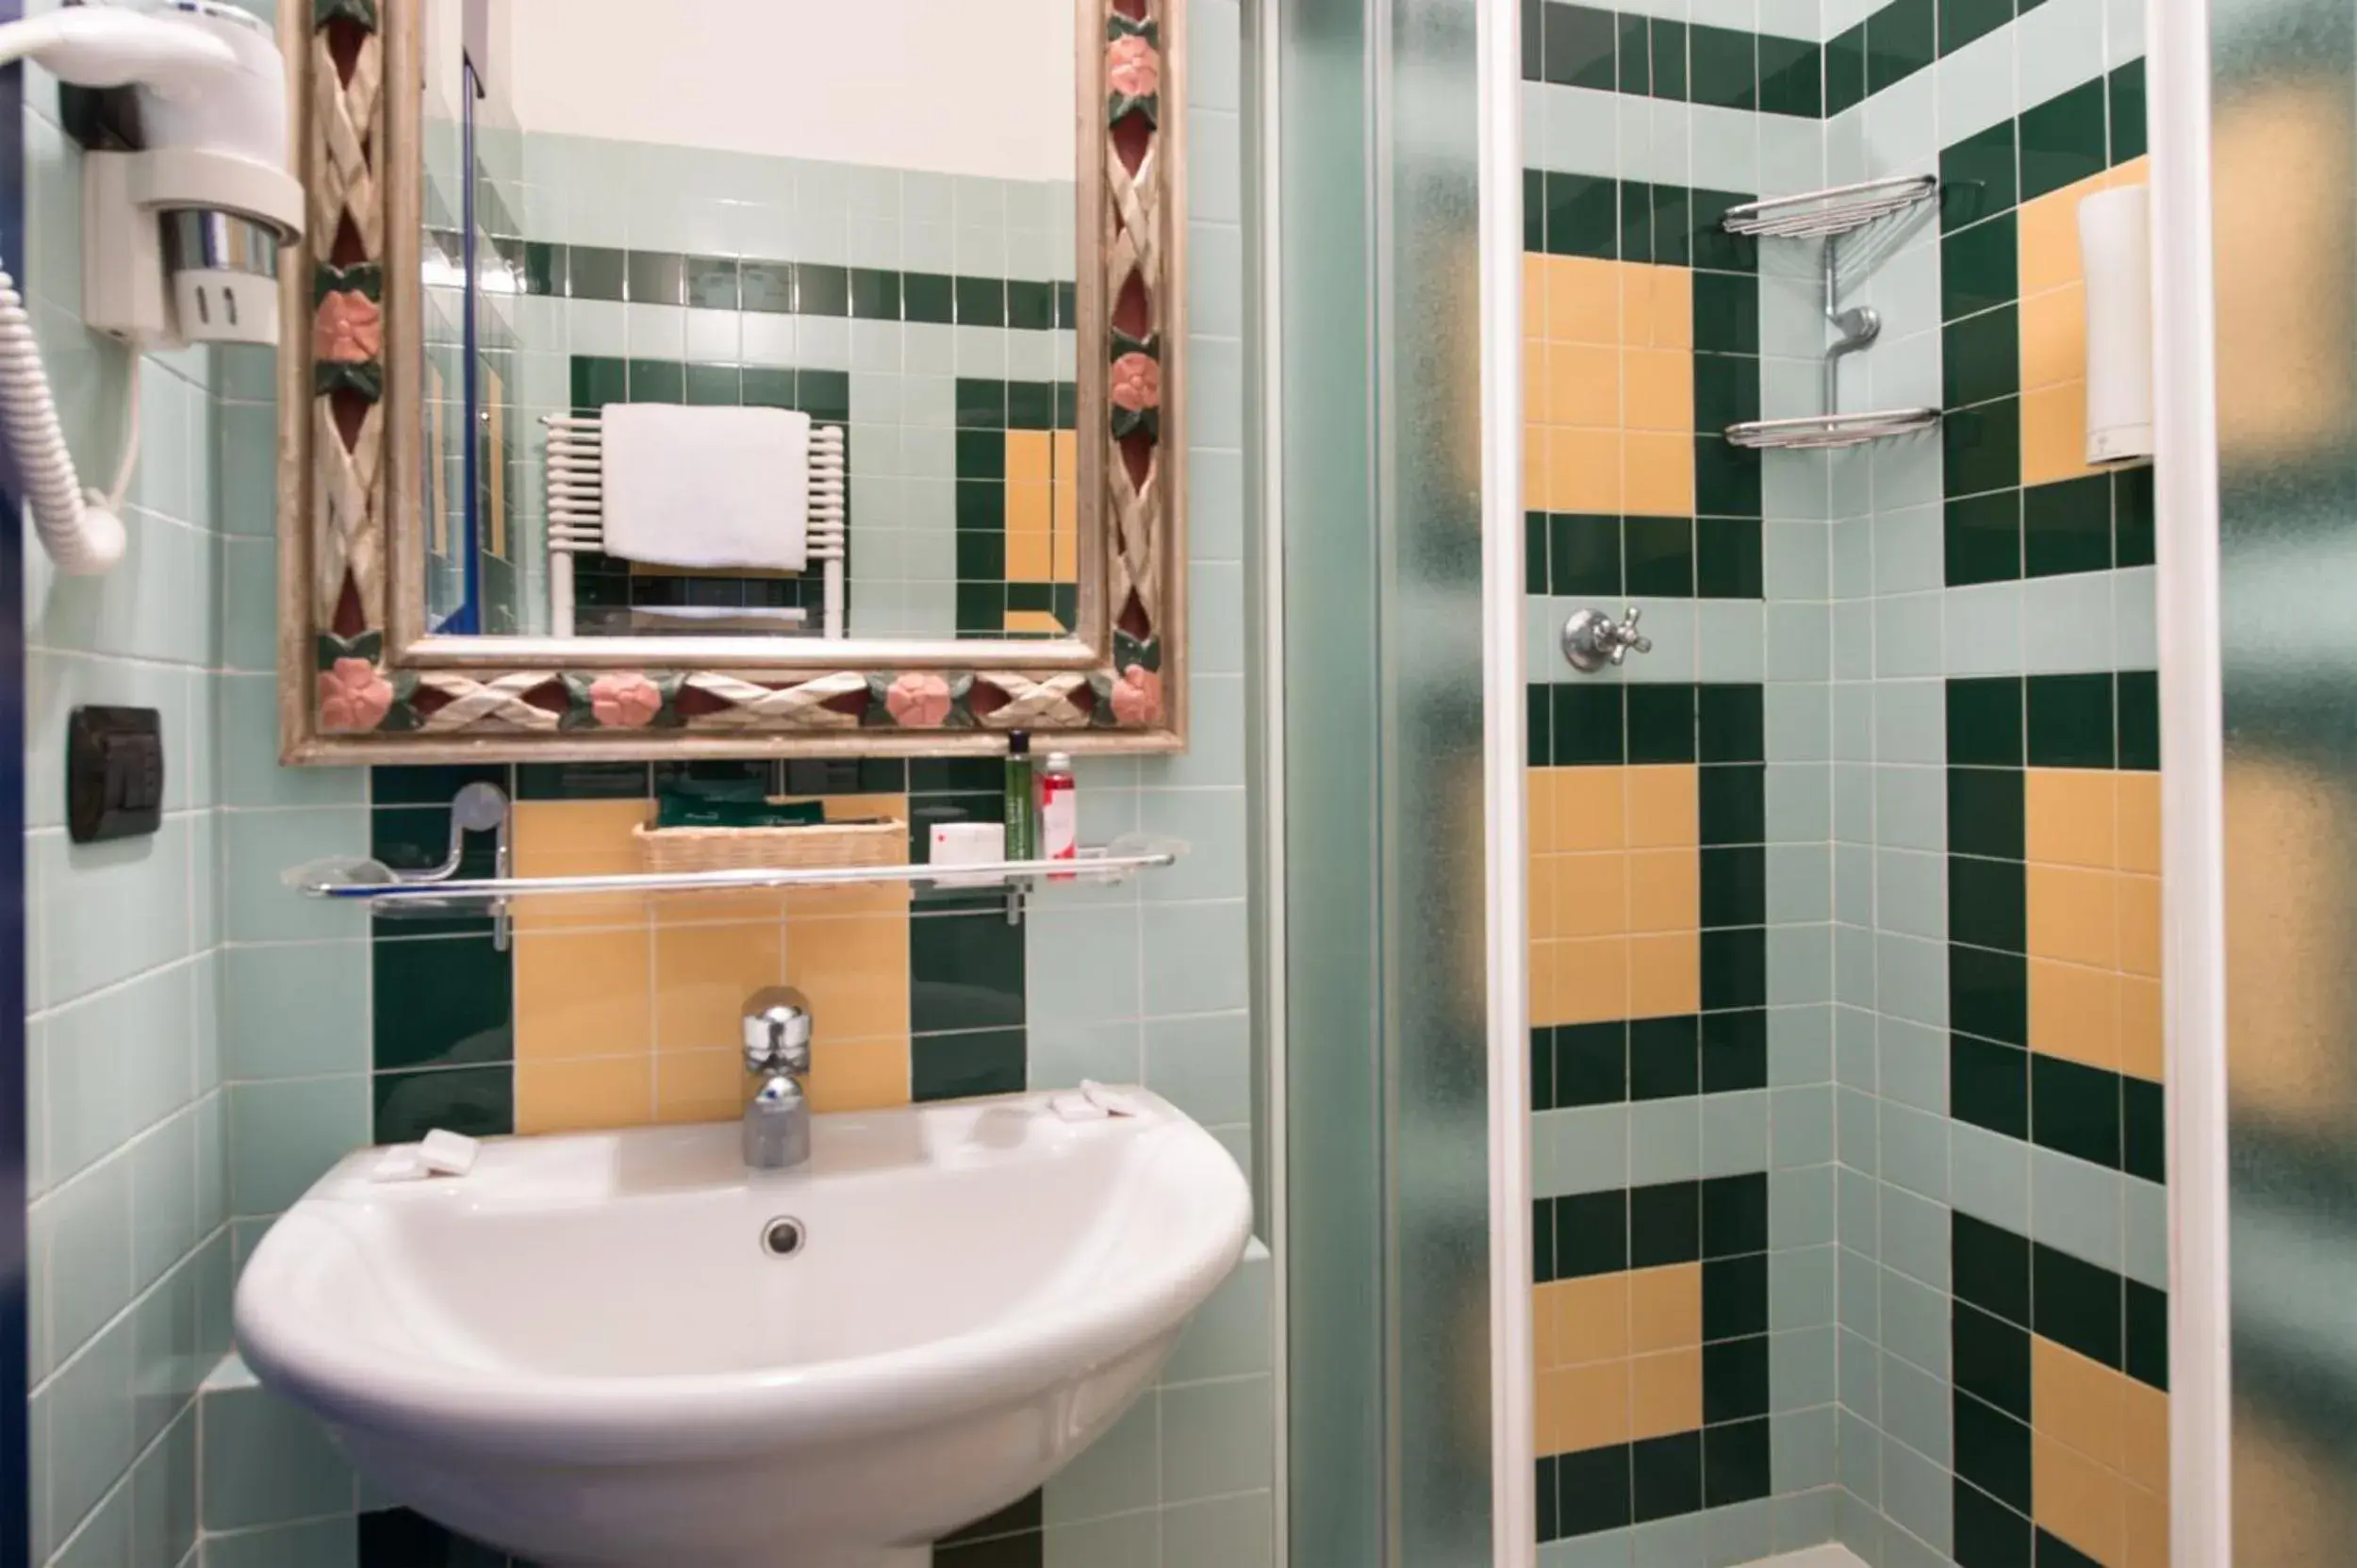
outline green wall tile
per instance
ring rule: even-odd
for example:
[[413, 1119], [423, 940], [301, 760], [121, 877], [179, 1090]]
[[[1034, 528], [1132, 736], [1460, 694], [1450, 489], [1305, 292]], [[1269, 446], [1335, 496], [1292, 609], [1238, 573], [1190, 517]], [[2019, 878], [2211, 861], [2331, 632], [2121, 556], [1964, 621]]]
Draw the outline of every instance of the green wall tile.
[[1894, 0], [1870, 15], [1866, 23], [1868, 92], [1876, 94], [1933, 62], [1937, 53], [1934, 0]]
[[501, 1065], [379, 1072], [372, 1077], [373, 1141], [384, 1144], [417, 1142], [431, 1131], [445, 1130], [475, 1137], [501, 1136], [514, 1132], [514, 1069], [503, 1062]]
[[2027, 754], [2030, 767], [2071, 768], [2112, 767], [2116, 762], [2115, 678], [2109, 674], [2032, 676], [2027, 679]]
[[1940, 158], [1942, 227], [1960, 228], [2014, 207], [2019, 196], [2016, 123], [2010, 118], [1945, 148]]
[[1764, 112], [1815, 120], [1823, 112], [1824, 51], [1821, 45], [1807, 41], [1762, 34], [1757, 41], [1759, 87], [1758, 107]]
[[1690, 96], [1695, 104], [1748, 111], [1759, 107], [1759, 66], [1756, 34], [1697, 23], [1689, 26]]
[[1562, 2], [1545, 6], [1541, 40], [1541, 69], [1545, 82], [1612, 91], [1618, 79], [1615, 61], [1616, 27], [1612, 11]]
[[208, 1530], [226, 1531], [278, 1525], [351, 1510], [355, 1487], [352, 1469], [316, 1418], [257, 1384], [209, 1391], [199, 1403], [205, 1455], [202, 1482], [204, 1520]]
[[2004, 398], [1950, 413], [1942, 421], [1945, 492], [1951, 496], [1970, 495], [2012, 487], [2019, 484], [2020, 456], [2019, 399]]
[[1987, 221], [1943, 236], [1940, 266], [1943, 321], [1953, 322], [2015, 301], [2019, 289], [2016, 217], [2008, 210]]
[[2019, 331], [2017, 308], [2009, 303], [1979, 315], [1948, 322], [1943, 329], [1943, 406], [1952, 409], [2017, 394], [2020, 388]]
[[2101, 76], [2024, 111], [2019, 119], [2021, 199], [2025, 201], [2102, 172], [2107, 165], [2107, 88]]
[[2116, 166], [2145, 155], [2148, 145], [2145, 62], [2140, 58], [2117, 67], [2108, 77], [2110, 162]]
[[1024, 1030], [1016, 1028], [917, 1035], [912, 1042], [912, 1098], [924, 1101], [1020, 1092], [1026, 1085]]
[[488, 934], [407, 938], [380, 932], [371, 945], [374, 1008], [374, 1067], [380, 1070], [432, 1066], [486, 1065], [513, 1058], [512, 955], [497, 949]]
[[1648, 19], [1651, 55], [1651, 96], [1669, 101], [1685, 101], [1689, 97], [1689, 28], [1685, 22], [1656, 17]]
[[233, 1214], [266, 1217], [286, 1210], [323, 1173], [345, 1155], [370, 1143], [370, 1088], [366, 1077], [350, 1077], [233, 1084], [227, 1089], [229, 1197]]
[[1272, 1389], [1266, 1378], [1164, 1387], [1162, 1392], [1162, 1501], [1167, 1505], [1267, 1488], [1273, 1472]]
[[1690, 597], [1694, 591], [1693, 522], [1689, 519], [1629, 517], [1623, 521], [1625, 591], [1630, 595], [1662, 597]]
[[1948, 681], [1946, 692], [1946, 755], [1951, 766], [2019, 767], [2024, 764], [2024, 687], [2020, 676]]
[[2113, 566], [2112, 479], [2106, 475], [2094, 475], [2083, 479], [2026, 487], [2022, 493], [2026, 573], [2032, 577], [2104, 570]]
[[1866, 95], [1866, 24], [1859, 22], [1825, 43], [1823, 58], [1825, 79], [1823, 109], [1827, 117], [1837, 116], [1863, 101]]

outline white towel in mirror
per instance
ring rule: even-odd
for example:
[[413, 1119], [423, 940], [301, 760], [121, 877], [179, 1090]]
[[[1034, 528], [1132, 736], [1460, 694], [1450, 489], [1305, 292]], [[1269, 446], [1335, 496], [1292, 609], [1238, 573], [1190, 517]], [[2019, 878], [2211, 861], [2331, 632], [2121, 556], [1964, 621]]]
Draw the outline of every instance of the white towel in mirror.
[[800, 572], [807, 563], [809, 416], [776, 408], [617, 404], [602, 408], [603, 551], [626, 560], [687, 568], [742, 568]]

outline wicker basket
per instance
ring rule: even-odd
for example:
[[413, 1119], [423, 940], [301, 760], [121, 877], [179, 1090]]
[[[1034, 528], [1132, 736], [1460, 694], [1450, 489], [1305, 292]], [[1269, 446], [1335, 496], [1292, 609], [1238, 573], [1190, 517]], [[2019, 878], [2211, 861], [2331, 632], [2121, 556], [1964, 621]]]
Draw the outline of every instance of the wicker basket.
[[888, 820], [870, 823], [838, 823], [751, 828], [708, 827], [654, 828], [642, 823], [634, 830], [646, 868], [652, 872], [772, 868], [823, 868], [905, 864], [908, 856], [908, 827], [904, 821]]

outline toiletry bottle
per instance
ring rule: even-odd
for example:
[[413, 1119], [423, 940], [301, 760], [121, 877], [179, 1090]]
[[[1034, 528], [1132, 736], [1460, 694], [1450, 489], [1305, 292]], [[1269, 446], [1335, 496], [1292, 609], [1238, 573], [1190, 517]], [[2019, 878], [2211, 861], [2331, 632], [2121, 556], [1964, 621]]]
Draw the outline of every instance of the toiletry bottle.
[[1005, 850], [1009, 862], [1032, 860], [1035, 850], [1033, 784], [1033, 766], [1030, 756], [1030, 738], [1027, 731], [1016, 730], [1010, 733], [1004, 786]]
[[1034, 853], [1044, 860], [1075, 860], [1078, 849], [1078, 814], [1077, 786], [1070, 754], [1054, 751], [1048, 754], [1035, 783], [1035, 797], [1038, 832]]

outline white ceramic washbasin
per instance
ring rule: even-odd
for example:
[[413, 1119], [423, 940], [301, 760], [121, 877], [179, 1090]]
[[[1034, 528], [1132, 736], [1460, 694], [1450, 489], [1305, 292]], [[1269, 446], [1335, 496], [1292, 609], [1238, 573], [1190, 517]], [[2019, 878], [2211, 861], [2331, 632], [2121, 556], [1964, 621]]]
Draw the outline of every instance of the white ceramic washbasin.
[[[471, 1175], [399, 1185], [371, 1182], [376, 1152], [355, 1154], [328, 1174], [269, 1232], [244, 1270], [235, 1301], [238, 1342], [259, 1379], [321, 1418], [378, 1493], [547, 1568], [898, 1568], [930, 1560], [924, 1543], [1022, 1497], [1104, 1432], [1152, 1378], [1191, 1314], [1238, 1262], [1250, 1229], [1248, 1188], [1223, 1147], [1162, 1099], [1132, 1090], [1137, 1116], [1063, 1121], [1041, 1095], [816, 1117], [813, 1162], [797, 1172], [748, 1174], [735, 1123], [487, 1142]], [[793, 1256], [773, 1256], [763, 1241], [781, 1215], [800, 1221], [805, 1241]]]

